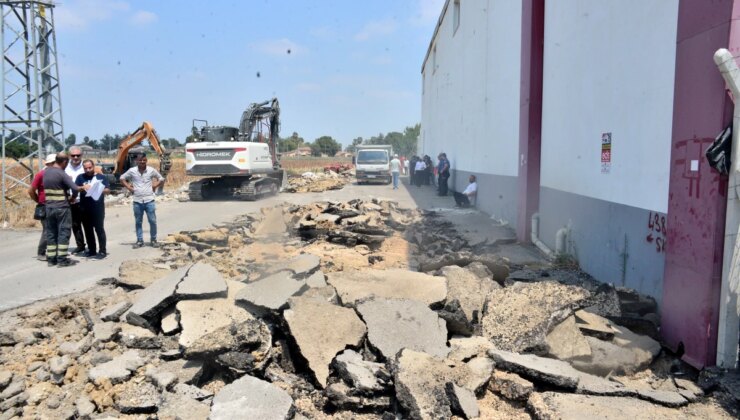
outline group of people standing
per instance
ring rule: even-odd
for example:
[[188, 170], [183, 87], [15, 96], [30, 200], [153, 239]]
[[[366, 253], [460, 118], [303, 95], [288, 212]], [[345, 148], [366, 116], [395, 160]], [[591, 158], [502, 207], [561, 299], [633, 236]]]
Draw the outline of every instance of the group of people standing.
[[439, 196], [446, 196], [448, 193], [448, 186], [447, 182], [450, 176], [450, 164], [445, 153], [438, 154], [438, 164], [435, 166], [430, 157], [426, 155], [422, 158], [416, 155], [411, 158], [410, 163], [410, 181], [411, 185], [415, 185], [420, 188], [423, 185], [435, 185], [434, 177], [438, 177], [436, 182], [437, 190]]
[[[108, 179], [98, 172], [93, 161], [89, 159], [83, 160], [82, 150], [74, 145], [69, 151], [46, 155], [45, 168], [35, 175], [28, 192], [30, 197], [37, 205], [33, 217], [41, 222], [42, 232], [37, 251], [37, 259], [44, 261], [50, 266], [64, 267], [74, 265], [77, 261], [69, 258], [70, 254], [97, 259], [107, 258], [107, 240], [104, 226], [105, 216], [105, 196], [111, 192]], [[143, 246], [142, 219], [145, 212], [149, 221], [152, 246], [156, 243], [156, 216], [154, 212], [154, 191], [163, 181], [163, 177], [153, 168], [146, 166], [146, 155], [137, 156], [137, 167], [131, 168], [121, 176], [121, 183], [134, 194], [134, 213], [136, 221], [137, 241], [135, 247]], [[75, 238], [76, 248], [70, 252], [69, 247], [71, 236]]]

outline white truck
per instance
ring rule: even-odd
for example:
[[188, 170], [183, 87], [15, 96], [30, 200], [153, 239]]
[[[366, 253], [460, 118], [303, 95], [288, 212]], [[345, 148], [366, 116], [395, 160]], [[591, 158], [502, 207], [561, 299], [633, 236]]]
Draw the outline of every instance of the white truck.
[[390, 170], [390, 164], [393, 154], [391, 145], [358, 145], [356, 151], [356, 155], [354, 159], [357, 183], [362, 184], [379, 181], [388, 184], [392, 182]]

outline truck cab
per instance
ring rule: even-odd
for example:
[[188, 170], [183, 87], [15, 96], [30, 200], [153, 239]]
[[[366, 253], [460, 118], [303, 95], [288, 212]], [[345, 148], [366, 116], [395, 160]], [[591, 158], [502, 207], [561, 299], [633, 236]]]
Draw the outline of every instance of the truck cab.
[[358, 184], [373, 182], [382, 182], [388, 185], [392, 180], [390, 170], [390, 161], [392, 158], [392, 150], [391, 146], [377, 145], [370, 145], [366, 146], [358, 146], [355, 161], [356, 177]]

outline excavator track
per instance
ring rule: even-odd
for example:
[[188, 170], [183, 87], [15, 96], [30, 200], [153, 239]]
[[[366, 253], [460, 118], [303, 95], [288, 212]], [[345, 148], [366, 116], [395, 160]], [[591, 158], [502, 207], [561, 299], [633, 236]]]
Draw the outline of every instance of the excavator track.
[[269, 177], [264, 177], [266, 178], [252, 179], [243, 182], [237, 191], [235, 191], [235, 196], [246, 201], [254, 201], [265, 196], [272, 195], [276, 195], [279, 191], [279, 183], [276, 179]]
[[203, 193], [204, 185], [205, 182], [209, 181], [209, 179], [201, 179], [203, 180], [194, 181], [189, 184], [188, 195], [190, 201], [204, 201], [206, 198]]

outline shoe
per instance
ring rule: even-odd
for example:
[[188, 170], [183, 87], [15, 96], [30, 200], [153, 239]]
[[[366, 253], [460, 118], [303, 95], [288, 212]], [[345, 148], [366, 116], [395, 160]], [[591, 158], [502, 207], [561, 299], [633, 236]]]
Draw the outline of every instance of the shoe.
[[157, 247], [158, 245], [158, 243], [156, 239], [154, 239], [150, 241], [149, 245], [152, 247]]
[[85, 258], [95, 257], [97, 254], [97, 252], [93, 252], [87, 251], [83, 254]]
[[47, 264], [49, 267], [56, 266], [57, 264], [57, 258], [48, 258], [47, 260]]
[[57, 267], [66, 267], [73, 266], [78, 263], [76, 262], [78, 261], [67, 258], [61, 258], [57, 263]]
[[39, 255], [36, 257], [38, 261], [47, 261], [47, 259], [46, 255]]
[[74, 255], [83, 254], [81, 253], [85, 252], [85, 247], [83, 246], [84, 247], [79, 247], [75, 248], [75, 250], [71, 252]]
[[144, 246], [144, 245], [143, 241], [137, 241], [133, 246], [134, 249], [140, 248]]
[[106, 258], [107, 257], [107, 253], [103, 251], [99, 252], [92, 258], [98, 259], [96, 260], [101, 260]]

